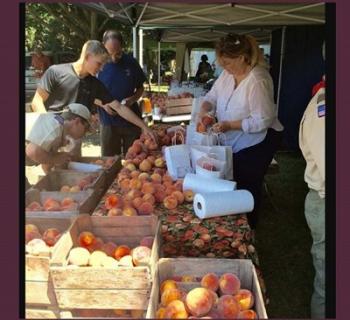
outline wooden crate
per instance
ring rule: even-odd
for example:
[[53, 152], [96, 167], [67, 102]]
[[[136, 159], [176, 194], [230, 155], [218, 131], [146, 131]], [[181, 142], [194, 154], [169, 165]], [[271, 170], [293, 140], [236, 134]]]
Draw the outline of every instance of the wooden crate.
[[[52, 310], [47, 310], [39, 307], [57, 307], [57, 303], [52, 283], [49, 272], [49, 268], [56, 251], [60, 245], [60, 241], [58, 241], [52, 249], [51, 257], [37, 256], [26, 254], [25, 272], [26, 308], [28, 305], [28, 309], [37, 310], [32, 312], [46, 311], [43, 313], [52, 313]], [[74, 220], [70, 218], [34, 218], [26, 217], [26, 224], [33, 224], [37, 226], [41, 234], [48, 228], [56, 228], [63, 233], [68, 230]], [[62, 234], [62, 239], [66, 235]], [[31, 318], [36, 318], [33, 314]]]
[[[159, 290], [160, 284], [165, 280], [177, 276], [191, 275], [197, 278], [201, 278], [206, 274], [212, 272], [220, 276], [225, 273], [234, 273], [241, 279], [241, 287], [252, 291], [254, 295], [255, 301], [254, 308], [257, 313], [259, 319], [267, 318], [267, 315], [260, 287], [254, 266], [250, 259], [223, 259], [201, 258], [162, 258], [158, 262], [151, 294], [150, 306], [148, 307], [146, 318], [151, 319], [156, 317], [156, 312], [159, 306], [160, 297]], [[187, 291], [200, 286], [200, 282], [178, 282], [179, 287]]]
[[[63, 309], [115, 309], [146, 310], [149, 302], [152, 280], [152, 276], [155, 271], [155, 265], [158, 260], [160, 247], [159, 241], [160, 235], [160, 224], [156, 216], [114, 217], [92, 217], [88, 215], [80, 215], [69, 230], [69, 236], [65, 240], [65, 244], [61, 246], [55, 260], [57, 263], [50, 268], [56, 295], [59, 307]], [[97, 267], [76, 267], [68, 265], [67, 257], [71, 248], [78, 246], [78, 235], [83, 231], [90, 231], [105, 241], [111, 241], [117, 244], [125, 244], [131, 247], [136, 247], [144, 236], [151, 236], [155, 238], [153, 245], [150, 265], [130, 268], [126, 267], [111, 268]]]
[[25, 311], [25, 318], [28, 319], [58, 319], [62, 318], [59, 309], [56, 307], [42, 307], [38, 308], [37, 306], [33, 305], [27, 305]]
[[171, 116], [169, 115], [173, 115], [186, 114], [191, 113], [192, 109], [192, 106], [193, 98], [182, 98], [180, 99], [175, 99], [167, 100], [166, 103], [166, 115]]
[[80, 172], [68, 170], [69, 171], [61, 170], [54, 170], [49, 172], [46, 176], [42, 177], [33, 188], [42, 191], [60, 191], [62, 186], [66, 185], [70, 186], [77, 185], [79, 181], [91, 175], [96, 175], [95, 181], [91, 184], [91, 188], [98, 192], [105, 187], [105, 176], [103, 171], [96, 173], [90, 173]]
[[74, 217], [82, 213], [92, 213], [99, 201], [99, 198], [94, 191], [90, 189], [85, 191], [79, 192], [41, 192], [35, 189], [31, 189], [26, 192], [25, 202], [27, 207], [31, 202], [36, 201], [42, 204], [49, 198], [52, 198], [61, 202], [64, 198], [69, 197], [79, 203], [79, 204], [76, 210], [66, 211], [26, 211], [26, 217], [40, 217], [61, 218], [65, 218]]

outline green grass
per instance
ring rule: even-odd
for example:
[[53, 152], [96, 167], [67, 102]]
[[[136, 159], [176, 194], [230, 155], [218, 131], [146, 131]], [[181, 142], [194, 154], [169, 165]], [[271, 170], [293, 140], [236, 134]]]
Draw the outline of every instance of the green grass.
[[279, 173], [274, 175], [268, 175], [264, 178], [268, 186], [270, 197], [265, 193], [262, 203], [259, 222], [256, 232], [256, 246], [269, 300], [267, 307], [267, 313], [270, 318], [310, 318], [309, 309], [314, 273], [310, 251], [311, 245], [311, 236], [304, 215], [304, 200], [308, 190], [304, 180], [305, 162], [300, 153], [280, 152], [275, 157], [279, 164]]

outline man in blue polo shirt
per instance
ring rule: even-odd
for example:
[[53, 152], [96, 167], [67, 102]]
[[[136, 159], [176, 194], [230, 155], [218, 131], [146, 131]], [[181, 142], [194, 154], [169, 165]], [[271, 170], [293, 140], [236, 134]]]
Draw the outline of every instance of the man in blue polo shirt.
[[[137, 102], [144, 92], [143, 83], [147, 80], [138, 62], [131, 56], [123, 52], [123, 41], [122, 36], [118, 31], [112, 30], [107, 30], [103, 36], [103, 42], [111, 58], [110, 62], [104, 65], [103, 70], [98, 74], [98, 78], [106, 87], [114, 99], [120, 101], [128, 107], [141, 118], [141, 111]], [[112, 116], [99, 107], [99, 113], [101, 125], [101, 147], [103, 156], [111, 156], [127, 152], [128, 148], [132, 145], [133, 141], [139, 137], [141, 133], [140, 129], [131, 123], [117, 115]]]

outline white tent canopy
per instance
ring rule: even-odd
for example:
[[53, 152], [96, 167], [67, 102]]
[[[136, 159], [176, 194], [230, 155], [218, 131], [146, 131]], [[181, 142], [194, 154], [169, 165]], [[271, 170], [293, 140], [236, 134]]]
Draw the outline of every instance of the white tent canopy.
[[321, 24], [325, 23], [325, 4], [321, 2], [313, 3], [250, 4], [235, 4], [227, 3], [201, 4], [201, 2], [188, 4], [184, 3], [165, 3], [157, 2], [135, 3], [99, 3], [86, 3], [85, 5], [133, 27], [145, 29], [160, 30], [160, 41], [167, 42], [214, 41], [228, 32], [248, 33], [254, 36], [261, 42], [268, 41], [271, 30], [277, 27], [291, 25]]

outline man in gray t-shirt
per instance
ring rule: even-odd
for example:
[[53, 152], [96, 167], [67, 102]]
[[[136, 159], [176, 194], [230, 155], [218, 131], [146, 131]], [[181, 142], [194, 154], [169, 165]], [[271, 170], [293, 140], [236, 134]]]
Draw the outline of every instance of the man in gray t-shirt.
[[80, 103], [86, 106], [92, 114], [96, 113], [96, 100], [98, 100], [98, 106], [104, 109], [108, 114], [113, 115], [119, 114], [123, 118], [139, 127], [156, 142], [156, 136], [136, 114], [127, 107], [111, 97], [108, 91], [100, 81], [95, 77], [109, 57], [108, 53], [103, 44], [96, 40], [89, 40], [84, 45], [82, 49], [81, 55], [78, 61], [71, 63], [51, 66], [44, 74], [39, 84], [32, 102], [33, 111], [44, 113], [48, 111], [52, 111], [61, 112], [66, 105], [70, 103]]

